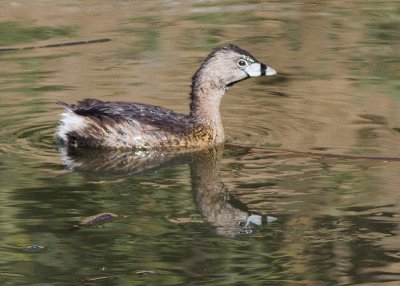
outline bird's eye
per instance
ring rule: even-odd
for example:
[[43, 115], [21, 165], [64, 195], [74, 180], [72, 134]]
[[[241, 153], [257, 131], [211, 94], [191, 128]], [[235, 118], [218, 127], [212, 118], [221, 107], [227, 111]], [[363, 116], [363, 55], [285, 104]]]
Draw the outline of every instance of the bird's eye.
[[247, 65], [247, 62], [243, 60], [239, 60], [238, 63], [239, 66], [243, 67]]

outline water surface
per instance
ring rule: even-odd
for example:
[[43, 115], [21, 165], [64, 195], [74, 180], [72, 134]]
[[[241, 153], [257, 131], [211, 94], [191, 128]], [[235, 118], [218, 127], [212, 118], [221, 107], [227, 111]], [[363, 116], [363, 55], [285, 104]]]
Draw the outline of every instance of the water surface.
[[[400, 10], [397, 1], [247, 1], [227, 1], [25, 1], [0, 3], [0, 47], [26, 47], [110, 37], [112, 41], [97, 44], [0, 52], [0, 200], [1, 260], [0, 269], [2, 285], [78, 285], [84, 283], [112, 285], [396, 285], [400, 283], [399, 225], [400, 215], [400, 162], [390, 158], [400, 158], [400, 54]], [[227, 43], [235, 43], [278, 71], [279, 76], [247, 80], [230, 89], [223, 101], [221, 110], [227, 139], [225, 148], [182, 154], [126, 152], [66, 152], [57, 149], [54, 134], [61, 110], [52, 101], [61, 100], [71, 103], [87, 97], [109, 100], [125, 100], [159, 105], [187, 113], [190, 78], [206, 55], [214, 48]], [[100, 225], [78, 229], [71, 227], [87, 217], [106, 212], [117, 214], [118, 218]], [[322, 154], [349, 155], [328, 157]]]

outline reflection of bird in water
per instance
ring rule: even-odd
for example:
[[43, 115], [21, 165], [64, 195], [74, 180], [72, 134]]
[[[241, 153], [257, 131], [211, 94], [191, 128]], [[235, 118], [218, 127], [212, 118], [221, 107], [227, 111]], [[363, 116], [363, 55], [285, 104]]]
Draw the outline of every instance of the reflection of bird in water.
[[257, 215], [249, 215], [244, 205], [240, 208], [235, 207], [231, 204], [229, 194], [227, 189], [221, 180], [220, 173], [220, 169], [222, 153], [222, 148], [214, 148], [193, 157], [190, 165], [191, 171], [192, 188], [195, 194], [196, 201], [200, 212], [208, 222], [215, 226], [218, 234], [228, 236], [235, 236], [239, 234], [243, 234], [252, 233], [255, 229], [255, 225], [261, 225], [261, 216]]
[[233, 45], [227, 45], [210, 53], [192, 78], [192, 89], [190, 95], [190, 115], [179, 114], [174, 111], [151, 105], [125, 102], [105, 102], [94, 99], [86, 99], [76, 104], [71, 105], [63, 102], [56, 102], [65, 108], [57, 134], [58, 141], [65, 146], [75, 147], [138, 148], [145, 149], [165, 147], [210, 147], [224, 142], [224, 132], [220, 115], [219, 106], [226, 89], [236, 83], [250, 77], [255, 77], [263, 75], [268, 76], [276, 74], [275, 70], [261, 63], [245, 50]]
[[116, 150], [85, 150], [81, 153], [79, 149], [60, 149], [65, 163], [70, 168], [82, 172], [91, 174], [118, 175], [136, 174], [159, 169], [185, 163], [190, 163], [192, 187], [199, 210], [205, 220], [215, 227], [218, 234], [226, 236], [232, 237], [242, 234], [248, 234], [254, 232], [264, 219], [262, 216], [254, 214], [250, 215], [246, 208], [246, 206], [230, 198], [228, 191], [222, 182], [220, 176], [220, 167], [223, 148], [221, 147], [211, 149], [191, 152], [184, 150], [180, 153], [173, 153], [152, 151]]

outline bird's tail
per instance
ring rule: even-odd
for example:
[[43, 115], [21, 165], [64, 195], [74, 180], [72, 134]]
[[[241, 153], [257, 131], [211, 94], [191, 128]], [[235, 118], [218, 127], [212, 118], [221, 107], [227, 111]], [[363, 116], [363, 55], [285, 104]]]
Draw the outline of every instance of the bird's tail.
[[70, 105], [62, 101], [56, 100], [58, 101], [54, 101], [55, 104], [63, 106], [64, 108], [70, 111], [73, 111], [73, 107]]

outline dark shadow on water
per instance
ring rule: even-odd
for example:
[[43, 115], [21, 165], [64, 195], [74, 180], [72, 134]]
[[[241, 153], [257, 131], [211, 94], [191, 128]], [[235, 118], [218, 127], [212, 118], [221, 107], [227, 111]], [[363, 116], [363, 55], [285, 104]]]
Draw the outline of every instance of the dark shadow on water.
[[253, 233], [263, 223], [276, 219], [274, 218], [249, 213], [246, 205], [233, 197], [229, 195], [228, 191], [221, 179], [220, 172], [221, 160], [223, 152], [223, 147], [215, 147], [207, 150], [174, 152], [147, 150], [109, 150], [79, 149], [68, 150], [64, 149], [60, 149], [64, 163], [72, 170], [77, 171], [89, 177], [94, 175], [119, 176], [126, 176], [151, 172], [183, 164], [189, 164], [190, 168], [192, 189], [197, 206], [202, 215], [206, 221], [215, 227], [217, 233], [224, 236], [233, 237], [240, 235], [245, 235]]

